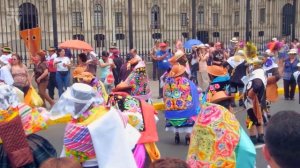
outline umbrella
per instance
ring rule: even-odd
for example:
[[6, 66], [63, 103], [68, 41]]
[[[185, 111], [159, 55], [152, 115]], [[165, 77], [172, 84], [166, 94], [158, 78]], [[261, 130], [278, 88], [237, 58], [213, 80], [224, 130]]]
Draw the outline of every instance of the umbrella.
[[71, 49], [84, 50], [93, 51], [93, 49], [91, 45], [83, 41], [79, 40], [68, 40], [64, 42], [59, 45], [59, 48], [67, 49]]
[[192, 49], [192, 46], [197, 45], [204, 44], [199, 40], [195, 39], [191, 39], [187, 41], [186, 41], [184, 45], [185, 48], [188, 49]]

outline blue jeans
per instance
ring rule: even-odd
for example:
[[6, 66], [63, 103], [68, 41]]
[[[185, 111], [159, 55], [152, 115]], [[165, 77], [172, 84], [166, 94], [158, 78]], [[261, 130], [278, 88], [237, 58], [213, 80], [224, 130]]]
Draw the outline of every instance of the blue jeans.
[[68, 71], [69, 72], [65, 71], [61, 71], [63, 72], [58, 71], [56, 74], [56, 81], [59, 93], [59, 98], [67, 88], [68, 87], [70, 86], [70, 72]]

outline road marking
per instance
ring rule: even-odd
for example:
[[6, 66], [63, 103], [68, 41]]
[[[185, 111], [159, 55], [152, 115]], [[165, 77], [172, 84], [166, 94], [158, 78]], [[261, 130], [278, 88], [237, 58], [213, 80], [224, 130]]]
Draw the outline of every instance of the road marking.
[[256, 150], [257, 149], [261, 149], [260, 148], [264, 147], [264, 144], [259, 144], [261, 145], [255, 145]]

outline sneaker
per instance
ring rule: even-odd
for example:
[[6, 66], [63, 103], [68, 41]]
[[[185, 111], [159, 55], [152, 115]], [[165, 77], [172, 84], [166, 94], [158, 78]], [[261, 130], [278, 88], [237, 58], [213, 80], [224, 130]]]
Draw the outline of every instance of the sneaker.
[[157, 99], [162, 99], [163, 97], [162, 96], [158, 96]]

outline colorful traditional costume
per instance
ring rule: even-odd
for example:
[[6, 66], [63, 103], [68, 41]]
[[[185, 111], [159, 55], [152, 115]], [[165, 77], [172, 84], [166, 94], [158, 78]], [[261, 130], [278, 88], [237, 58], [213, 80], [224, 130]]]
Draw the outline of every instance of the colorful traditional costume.
[[139, 61], [139, 63], [134, 67], [133, 71], [132, 71], [124, 82], [128, 85], [131, 86], [130, 93], [130, 95], [144, 100], [147, 101], [151, 99], [151, 94], [149, 84], [148, 76], [146, 70], [146, 66], [144, 62], [143, 61]]
[[[138, 141], [133, 151], [134, 155], [138, 168], [149, 167], [150, 162], [160, 158], [160, 153], [156, 146], [155, 142], [158, 142], [158, 137], [155, 120], [155, 115], [157, 114], [153, 106], [147, 103], [142, 99], [130, 96], [130, 95], [124, 92], [113, 92], [109, 100], [109, 103], [118, 109], [125, 118], [127, 118], [127, 122], [137, 130], [140, 132], [141, 136]], [[120, 91], [124, 88], [118, 88]]]
[[[199, 94], [197, 88], [194, 83], [184, 76], [185, 70], [184, 66], [178, 64], [173, 66], [167, 78], [166, 77], [164, 88], [163, 87], [165, 110], [166, 126], [166, 130], [176, 132], [175, 143], [179, 143], [180, 141], [178, 132], [183, 132], [190, 133], [194, 124], [196, 117], [200, 109]], [[186, 137], [186, 140], [189, 141], [189, 137]]]
[[52, 157], [56, 157], [56, 152], [54, 148], [47, 140], [40, 136], [35, 134], [36, 133], [47, 128], [47, 123], [48, 119], [46, 110], [42, 108], [32, 108], [22, 103], [19, 99], [19, 97], [23, 98], [23, 95], [17, 96], [17, 93], [13, 87], [4, 84], [0, 84], [0, 136], [2, 144], [0, 146], [0, 167], [6, 168], [15, 167], [33, 168], [37, 168], [46, 160]]
[[[137, 167], [133, 155], [131, 151], [138, 139], [138, 132], [127, 124], [120, 116], [118, 111], [114, 108], [108, 109], [103, 106], [101, 106], [103, 98], [99, 98], [96, 91], [91, 86], [84, 84], [76, 83], [65, 92], [51, 110], [51, 114], [53, 119], [59, 118], [68, 114], [72, 114], [72, 121], [68, 122], [65, 132], [64, 139], [64, 149], [61, 156], [71, 157], [83, 163], [83, 167], [96, 167], [98, 166], [102, 168], [119, 167], [125, 167], [132, 168]], [[128, 129], [135, 135], [132, 135], [132, 141], [129, 141], [129, 133], [124, 130]]]
[[263, 68], [264, 71], [267, 78], [266, 93], [265, 97], [266, 95], [267, 106], [263, 108], [266, 110], [267, 114], [267, 118], [270, 118], [271, 116], [269, 110], [270, 106], [268, 105], [267, 104], [275, 102], [278, 100], [278, 87], [277, 82], [279, 81], [280, 77], [280, 76], [277, 63], [276, 64], [275, 59], [272, 54], [271, 55], [269, 51], [268, 50], [265, 56], [265, 60], [262, 68]]
[[222, 106], [216, 104], [204, 103], [202, 107], [194, 126], [193, 131], [191, 135], [191, 140], [188, 152], [187, 158], [187, 162], [191, 168], [203, 168], [226, 167], [231, 168], [235, 167], [240, 168], [252, 168], [255, 166], [256, 154], [255, 149], [253, 145], [236, 118], [232, 113]]
[[[247, 111], [248, 116], [247, 119], [247, 126], [250, 130], [250, 137], [254, 144], [258, 142], [264, 143], [263, 136], [263, 118], [262, 107], [265, 103], [265, 94], [267, 82], [267, 78], [266, 78], [264, 70], [260, 68], [262, 64], [262, 61], [255, 57], [252, 61], [250, 68], [253, 66], [254, 69], [244, 81], [245, 81], [245, 104]], [[255, 126], [259, 133], [258, 138], [253, 129], [252, 126]]]

